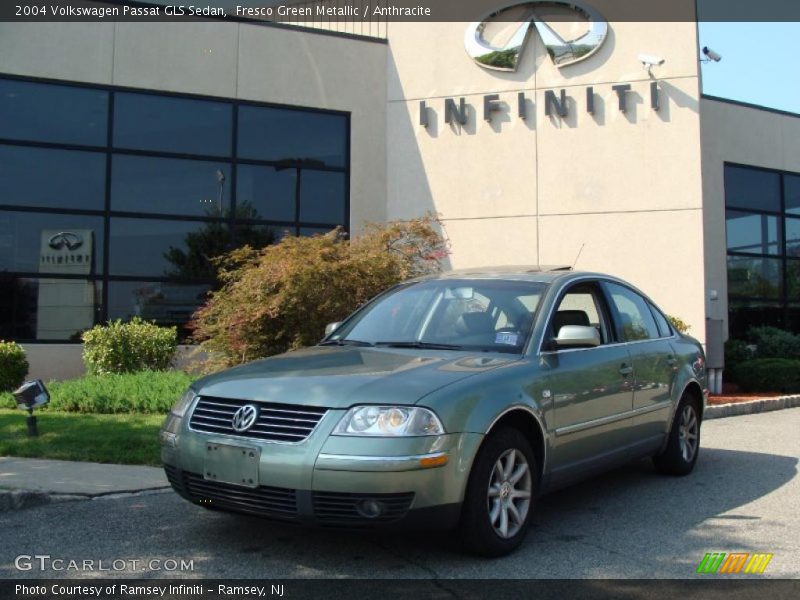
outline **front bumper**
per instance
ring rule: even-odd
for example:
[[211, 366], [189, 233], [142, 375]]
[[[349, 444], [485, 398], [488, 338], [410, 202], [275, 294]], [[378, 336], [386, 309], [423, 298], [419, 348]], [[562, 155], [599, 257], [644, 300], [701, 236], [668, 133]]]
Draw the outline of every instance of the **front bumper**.
[[[172, 487], [185, 499], [208, 508], [245, 513], [284, 521], [315, 525], [352, 528], [377, 527], [429, 528], [454, 526], [457, 522], [471, 464], [483, 436], [469, 433], [409, 438], [365, 438], [328, 435], [345, 411], [331, 410], [322, 420], [314, 433], [301, 443], [274, 443], [242, 437], [202, 433], [189, 429], [184, 418], [182, 424], [174, 423], [162, 433], [162, 461]], [[234, 485], [204, 478], [207, 445], [214, 443], [255, 447], [259, 450], [257, 486]], [[364, 510], [378, 506], [378, 511]]]

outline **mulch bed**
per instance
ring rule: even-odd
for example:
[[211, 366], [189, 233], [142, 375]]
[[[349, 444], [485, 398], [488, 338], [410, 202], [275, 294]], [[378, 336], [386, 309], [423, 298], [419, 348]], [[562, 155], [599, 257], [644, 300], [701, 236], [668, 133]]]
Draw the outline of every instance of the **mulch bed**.
[[715, 405], [746, 402], [769, 399], [780, 397], [787, 394], [776, 392], [767, 392], [749, 393], [741, 392], [735, 384], [725, 382], [723, 385], [723, 394], [711, 394], [709, 398], [709, 405]]

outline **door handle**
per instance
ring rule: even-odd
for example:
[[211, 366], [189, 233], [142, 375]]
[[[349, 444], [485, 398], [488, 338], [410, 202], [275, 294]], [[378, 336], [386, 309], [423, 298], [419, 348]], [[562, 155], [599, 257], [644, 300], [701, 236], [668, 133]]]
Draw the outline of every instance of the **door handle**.
[[669, 366], [673, 367], [677, 365], [678, 361], [674, 356], [670, 355], [667, 358], [667, 362]]
[[619, 373], [624, 376], [626, 377], [630, 375], [633, 371], [633, 367], [625, 363], [623, 363], [619, 369]]

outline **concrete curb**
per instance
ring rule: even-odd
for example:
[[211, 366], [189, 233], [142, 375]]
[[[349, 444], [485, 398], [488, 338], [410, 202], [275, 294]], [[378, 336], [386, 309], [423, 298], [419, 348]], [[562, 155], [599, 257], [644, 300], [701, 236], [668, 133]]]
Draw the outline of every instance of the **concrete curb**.
[[52, 494], [47, 492], [24, 490], [0, 490], [0, 513], [13, 510], [18, 510], [35, 507], [52, 503], [85, 499], [89, 497], [85, 496], [60, 494]]
[[733, 403], [707, 406], [703, 418], [704, 420], [759, 413], [790, 408], [800, 407], [800, 395], [788, 395], [775, 398], [756, 400], [748, 402]]
[[15, 510], [19, 510], [54, 503], [84, 500], [93, 500], [111, 498], [120, 498], [165, 492], [171, 490], [170, 486], [162, 487], [88, 494], [68, 494], [16, 489], [0, 489], [0, 513]]

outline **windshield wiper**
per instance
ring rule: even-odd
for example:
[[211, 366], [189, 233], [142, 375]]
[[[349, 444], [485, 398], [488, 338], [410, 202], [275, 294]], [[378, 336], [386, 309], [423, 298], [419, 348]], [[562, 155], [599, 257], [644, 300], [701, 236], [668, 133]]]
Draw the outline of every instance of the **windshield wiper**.
[[375, 346], [379, 346], [401, 348], [439, 349], [444, 350], [460, 350], [464, 348], [459, 345], [423, 342], [417, 341], [384, 341], [374, 343]]
[[328, 346], [332, 345], [341, 346], [362, 346], [369, 347], [375, 345], [365, 341], [350, 339], [344, 339], [326, 340], [317, 345], [324, 346]]

